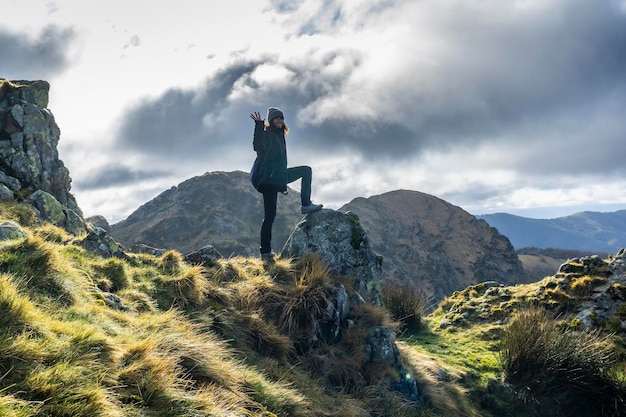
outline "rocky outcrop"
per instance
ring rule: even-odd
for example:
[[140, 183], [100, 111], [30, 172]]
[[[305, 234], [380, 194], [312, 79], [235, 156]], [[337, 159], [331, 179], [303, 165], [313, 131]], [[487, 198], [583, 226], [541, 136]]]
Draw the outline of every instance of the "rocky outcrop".
[[[341, 343], [342, 330], [349, 329], [359, 318], [351, 316], [350, 311], [368, 302], [381, 307], [382, 301], [383, 259], [372, 251], [367, 235], [355, 214], [324, 209], [307, 215], [294, 229], [284, 246], [281, 256], [297, 258], [313, 252], [320, 258], [331, 274], [348, 278], [346, 282], [352, 283], [352, 288], [348, 292], [343, 284], [339, 284], [327, 292], [325, 299], [326, 304], [316, 322], [315, 331], [310, 337], [299, 341], [300, 350], [306, 350], [315, 345], [315, 341], [319, 339], [332, 344]], [[396, 343], [396, 335], [394, 331], [384, 326], [377, 325], [369, 327], [361, 348], [364, 354], [362, 367], [385, 367], [393, 370], [393, 377], [385, 377], [385, 385], [412, 401], [419, 400], [419, 395], [416, 382], [411, 372], [405, 369], [401, 355]]]
[[351, 276], [356, 278], [358, 288], [362, 295], [376, 305], [381, 305], [382, 269], [383, 258], [374, 253], [370, 246], [366, 232], [360, 225], [358, 216], [353, 213], [344, 213], [333, 210], [324, 209], [307, 215], [301, 222], [297, 224], [282, 250], [281, 257], [298, 257], [308, 252], [313, 252], [319, 255], [332, 273], [341, 276]]
[[434, 196], [414, 191], [399, 190], [367, 198], [358, 198], [343, 206], [340, 210], [349, 210], [357, 214], [363, 227], [368, 233], [372, 248], [385, 259], [386, 278], [414, 285], [432, 298], [432, 305], [454, 292], [483, 281], [493, 280], [507, 284], [531, 281], [525, 275], [522, 265], [508, 239], [484, 221], [476, 219], [473, 215]]
[[576, 317], [583, 326], [594, 329], [605, 327], [618, 334], [626, 341], [626, 249], [621, 249], [615, 256], [611, 257], [608, 262], [595, 255], [570, 259], [562, 265], [554, 277], [561, 280], [555, 288], [565, 291], [572, 286], [577, 289], [577, 295], [583, 295], [580, 300], [580, 304], [576, 308]]
[[474, 322], [492, 322], [499, 325], [506, 324], [510, 317], [521, 309], [529, 307], [539, 307], [551, 312], [568, 326], [575, 329], [587, 329], [597, 331], [604, 331], [621, 337], [626, 345], [626, 250], [622, 249], [616, 255], [603, 259], [596, 255], [572, 258], [563, 263], [555, 274], [535, 283], [507, 286], [493, 281], [481, 283], [452, 294], [440, 307], [441, 313], [439, 327], [458, 326], [462, 327]]
[[81, 242], [81, 246], [90, 251], [106, 258], [113, 257], [122, 258], [126, 258], [127, 255], [125, 254], [121, 245], [112, 238], [108, 234], [104, 229], [96, 227], [91, 227], [86, 237]]
[[71, 233], [78, 234], [86, 231], [86, 226], [80, 209], [74, 197], [70, 192], [71, 181], [68, 170], [58, 156], [57, 146], [60, 138], [60, 131], [51, 112], [47, 109], [49, 85], [46, 81], [9, 81], [0, 79], [0, 199], [23, 201], [33, 206], [40, 220], [47, 221], [64, 228]]

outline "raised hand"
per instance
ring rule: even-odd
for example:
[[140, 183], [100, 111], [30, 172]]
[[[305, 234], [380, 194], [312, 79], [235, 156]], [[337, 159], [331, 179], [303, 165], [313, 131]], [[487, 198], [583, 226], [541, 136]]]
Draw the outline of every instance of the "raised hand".
[[258, 121], [263, 121], [263, 120], [260, 113], [259, 112], [255, 112], [251, 114], [250, 113], [250, 117], [253, 121], [257, 122]]

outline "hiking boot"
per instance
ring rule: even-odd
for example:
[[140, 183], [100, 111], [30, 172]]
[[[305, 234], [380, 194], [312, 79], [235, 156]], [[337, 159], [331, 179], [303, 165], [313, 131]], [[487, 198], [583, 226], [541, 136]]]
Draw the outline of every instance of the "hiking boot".
[[316, 204], [310, 203], [309, 205], [303, 206], [301, 208], [301, 212], [302, 214], [306, 214], [314, 212], [322, 209], [323, 205], [324, 204]]
[[276, 253], [272, 251], [265, 253], [261, 253], [260, 256], [263, 261], [273, 261], [276, 256]]

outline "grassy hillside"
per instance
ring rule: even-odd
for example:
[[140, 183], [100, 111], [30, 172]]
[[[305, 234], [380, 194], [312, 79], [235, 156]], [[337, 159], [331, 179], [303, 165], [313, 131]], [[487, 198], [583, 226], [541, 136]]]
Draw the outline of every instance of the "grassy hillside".
[[[353, 305], [348, 315], [353, 325], [342, 330], [342, 341], [336, 345], [317, 340], [313, 348], [301, 346], [314, 331], [315, 317], [323, 314], [328, 288], [340, 281], [350, 290], [350, 278], [331, 276], [316, 256], [267, 264], [252, 258], [229, 258], [207, 267], [186, 265], [178, 252], [170, 251], [160, 257], [130, 253], [126, 259], [104, 259], [81, 248], [80, 239], [50, 225], [35, 226], [33, 214], [23, 206], [1, 203], [0, 224], [7, 219], [21, 223], [28, 236], [0, 242], [0, 416], [312, 416], [500, 416], [505, 409], [510, 416], [553, 415], [534, 405], [547, 404], [557, 412], [563, 391], [547, 391], [555, 396], [541, 397], [515, 378], [514, 347], [502, 344], [522, 305], [514, 302], [538, 289], [530, 285], [514, 287], [508, 302], [483, 303], [490, 290], [473, 287], [446, 299], [432, 315], [422, 318], [419, 297], [392, 297], [393, 291], [386, 293], [387, 306], [393, 313], [366, 304]], [[369, 327], [379, 325], [395, 328], [402, 334], [398, 346], [418, 385], [422, 400], [411, 403], [386, 388], [392, 378], [403, 377], [384, 367], [362, 366], [366, 355], [362, 342]], [[605, 336], [590, 334], [584, 338], [596, 350], [576, 347], [586, 361], [601, 360], [603, 371], [593, 375], [592, 382], [610, 395], [601, 399], [608, 406], [622, 399], [624, 371], [616, 366], [621, 358], [616, 344]], [[530, 324], [558, 321], [535, 319]], [[582, 404], [593, 411], [597, 403]]]

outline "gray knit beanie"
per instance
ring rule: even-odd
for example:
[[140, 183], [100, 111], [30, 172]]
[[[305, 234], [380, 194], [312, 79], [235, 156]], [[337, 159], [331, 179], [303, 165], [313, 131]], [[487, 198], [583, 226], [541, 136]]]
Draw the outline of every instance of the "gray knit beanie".
[[283, 111], [278, 108], [274, 107], [270, 107], [269, 109], [268, 107], [267, 117], [267, 121], [270, 122], [271, 122], [272, 119], [276, 117], [284, 117]]

